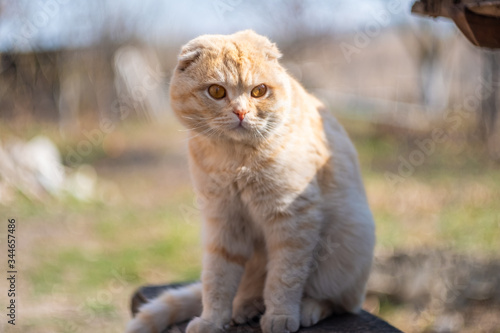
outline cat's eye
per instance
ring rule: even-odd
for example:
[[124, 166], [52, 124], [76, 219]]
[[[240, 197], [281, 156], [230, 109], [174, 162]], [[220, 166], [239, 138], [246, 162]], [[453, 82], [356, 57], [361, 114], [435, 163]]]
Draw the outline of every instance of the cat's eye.
[[267, 91], [267, 86], [263, 84], [260, 84], [252, 89], [251, 94], [252, 97], [257, 98], [264, 96]]
[[226, 96], [226, 92], [225, 88], [219, 85], [213, 84], [215, 85], [211, 85], [208, 89], [208, 92], [211, 97], [215, 99], [221, 99], [225, 97]]

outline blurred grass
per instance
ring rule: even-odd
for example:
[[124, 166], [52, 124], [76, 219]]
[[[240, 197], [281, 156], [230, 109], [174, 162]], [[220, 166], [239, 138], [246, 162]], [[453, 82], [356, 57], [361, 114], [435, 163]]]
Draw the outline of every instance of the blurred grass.
[[[199, 215], [189, 181], [185, 149], [185, 133], [179, 132], [176, 124], [149, 124], [123, 123], [113, 132], [105, 136], [103, 144], [95, 148], [83, 161], [94, 166], [100, 179], [115, 184], [120, 192], [119, 199], [111, 202], [99, 197], [84, 203], [71, 198], [51, 199], [44, 202], [33, 202], [19, 194], [13, 206], [0, 206], [0, 216], [14, 216], [19, 222], [19, 263], [23, 278], [23, 332], [121, 332], [128, 318], [128, 302], [133, 289], [141, 285], [198, 279], [201, 259]], [[363, 122], [343, 119], [344, 123], [358, 150], [367, 191], [377, 224], [377, 251], [390, 251], [394, 249], [416, 249], [426, 247], [450, 248], [455, 251], [485, 256], [497, 256], [500, 236], [500, 217], [498, 207], [500, 200], [500, 168], [489, 161], [480, 147], [456, 147], [463, 144], [454, 140], [439, 146], [402, 184], [393, 186], [385, 178], [385, 172], [397, 172], [399, 155], [406, 156], [416, 148], [412, 144], [415, 137], [426, 138], [426, 133], [407, 135], [392, 133]], [[34, 125], [22, 132], [5, 125], [0, 125], [1, 140], [5, 141], [14, 136], [27, 140], [40, 133], [49, 136], [59, 146], [63, 156], [85, 138], [81, 136], [63, 137], [54, 125]], [[407, 324], [410, 311], [401, 306], [382, 300], [378, 314], [407, 331], [415, 330]]]
[[431, 136], [426, 132], [418, 133], [390, 134], [374, 125], [363, 122], [343, 120], [344, 124], [351, 136], [357, 148], [368, 195], [377, 225], [378, 246], [382, 248], [403, 248], [429, 246], [452, 249], [459, 252], [490, 256], [497, 255], [500, 242], [500, 212], [497, 207], [500, 200], [500, 170], [499, 165], [490, 160], [480, 142], [464, 143], [463, 137], [453, 138], [442, 144], [436, 144], [434, 152], [425, 158], [423, 164], [414, 166], [413, 174], [394, 186], [386, 177], [387, 172], [398, 176], [399, 156], [407, 160], [409, 155], [417, 149], [413, 143], [417, 140], [425, 140]]

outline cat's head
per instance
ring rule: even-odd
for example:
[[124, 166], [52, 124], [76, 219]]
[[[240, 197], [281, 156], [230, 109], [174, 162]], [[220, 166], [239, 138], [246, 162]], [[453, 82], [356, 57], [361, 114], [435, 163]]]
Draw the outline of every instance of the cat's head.
[[244, 142], [257, 142], [271, 136], [285, 122], [290, 106], [290, 81], [286, 72], [277, 61], [281, 55], [275, 44], [271, 43], [267, 38], [248, 30], [229, 35], [203, 35], [187, 43], [182, 49], [178, 58], [178, 63], [171, 81], [170, 91], [172, 108], [184, 126], [206, 137], [228, 139]]

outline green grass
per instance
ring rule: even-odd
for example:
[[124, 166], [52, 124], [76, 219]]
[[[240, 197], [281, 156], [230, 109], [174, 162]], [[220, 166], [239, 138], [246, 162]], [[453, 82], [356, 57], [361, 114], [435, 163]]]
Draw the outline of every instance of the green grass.
[[440, 236], [444, 241], [453, 245], [458, 251], [467, 252], [473, 251], [487, 253], [491, 255], [497, 255], [500, 237], [500, 214], [498, 211], [498, 200], [497, 202], [484, 206], [479, 207], [474, 205], [457, 206], [447, 207], [443, 212], [440, 218], [439, 232]]
[[[67, 237], [75, 238], [75, 243], [54, 248], [47, 244], [45, 248], [37, 248], [37, 260], [29, 274], [35, 293], [52, 293], [52, 286], [63, 283], [72, 285], [82, 293], [103, 286], [119, 272], [127, 283], [136, 284], [149, 282], [143, 277], [144, 270], [153, 269], [160, 270], [166, 267], [177, 280], [197, 278], [199, 271], [199, 229], [197, 225], [185, 223], [175, 204], [148, 210], [126, 207], [106, 207], [99, 203], [77, 204], [65, 206], [64, 214], [73, 216], [84, 214], [86, 219], [85, 226], [85, 237], [79, 240], [79, 231], [65, 233]], [[51, 215], [45, 207], [40, 206], [34, 211], [30, 211], [28, 215], [20, 218], [29, 220], [29, 216], [38, 216], [37, 220], [44, 220]], [[61, 219], [59, 215], [52, 215], [51, 220]], [[190, 260], [181, 262], [182, 258]], [[64, 278], [69, 274], [72, 278]], [[51, 227], [57, 223], [50, 223]]]

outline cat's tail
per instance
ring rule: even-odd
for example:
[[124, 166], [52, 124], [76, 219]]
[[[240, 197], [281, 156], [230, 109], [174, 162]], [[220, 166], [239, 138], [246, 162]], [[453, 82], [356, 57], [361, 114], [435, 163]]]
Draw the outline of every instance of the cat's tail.
[[186, 321], [201, 314], [202, 308], [201, 293], [202, 295], [202, 287], [201, 282], [196, 283], [174, 289], [169, 289], [165, 291], [152, 301], [141, 306], [138, 313], [129, 323], [124, 333], [159, 333], [169, 326], [178, 323]]

